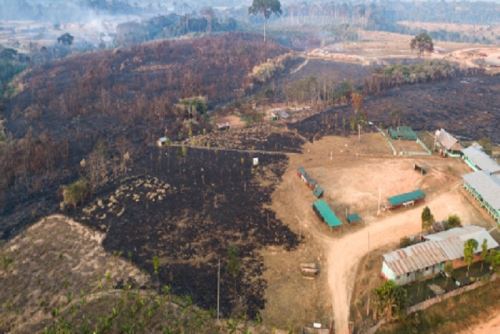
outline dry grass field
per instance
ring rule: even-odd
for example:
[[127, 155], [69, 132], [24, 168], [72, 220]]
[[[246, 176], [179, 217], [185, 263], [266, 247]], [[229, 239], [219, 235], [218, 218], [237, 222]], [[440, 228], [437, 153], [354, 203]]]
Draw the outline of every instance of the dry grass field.
[[445, 59], [460, 63], [463, 67], [477, 67], [481, 66], [487, 69], [487, 71], [493, 74], [498, 73], [500, 49], [494, 45], [488, 45], [469, 43], [434, 41], [435, 52], [431, 54], [427, 54], [421, 57], [414, 51], [410, 50], [410, 42], [413, 36], [409, 35], [378, 31], [359, 31], [360, 41], [352, 41], [332, 44], [309, 51], [307, 55], [311, 58], [318, 59], [356, 64], [360, 64], [366, 66], [376, 64], [384, 64], [396, 61], [420, 61], [428, 59]]
[[80, 300], [84, 295], [88, 299], [92, 299], [92, 295], [103, 292], [103, 286], [114, 286], [118, 281], [126, 282], [132, 280], [137, 288], [149, 284], [149, 277], [123, 258], [107, 253], [101, 245], [104, 234], [92, 230], [62, 216], [53, 216], [44, 219], [31, 227], [5, 245], [0, 250], [3, 265], [0, 269], [0, 332], [30, 332], [30, 329], [48, 323], [52, 318], [53, 310], [66, 308], [74, 300]]
[[489, 39], [494, 40], [500, 35], [500, 25], [476, 25], [468, 24], [446, 23], [441, 22], [437, 23], [433, 22], [405, 21], [399, 21], [398, 24], [402, 26], [414, 29], [420, 29], [428, 31], [442, 31], [462, 33], [469, 36], [480, 38], [485, 38]]

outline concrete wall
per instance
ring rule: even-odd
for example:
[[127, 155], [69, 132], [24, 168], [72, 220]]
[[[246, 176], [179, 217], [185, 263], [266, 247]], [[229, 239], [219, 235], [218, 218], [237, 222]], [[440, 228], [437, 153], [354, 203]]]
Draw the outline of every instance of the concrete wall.
[[495, 220], [498, 223], [500, 223], [500, 211], [497, 210], [492, 207], [488, 202], [484, 201], [484, 200], [478, 192], [471, 186], [468, 183], [464, 182], [464, 187], [480, 204]]
[[444, 264], [438, 264], [434, 266], [430, 266], [427, 270], [424, 269], [419, 271], [413, 272], [399, 276], [396, 276], [394, 272], [390, 269], [384, 261], [382, 265], [382, 273], [385, 278], [389, 280], [393, 280], [399, 285], [403, 285], [411, 283], [418, 280], [425, 279], [432, 277], [440, 273], [444, 270]]
[[407, 309], [407, 314], [409, 314], [426, 309], [433, 305], [455, 296], [460, 295], [468, 291], [470, 291], [487, 284], [489, 281], [493, 282], [498, 279], [498, 275], [494, 274], [489, 280], [479, 281], [472, 284], [454, 290], [439, 296], [430, 299], [420, 303], [412, 306]]
[[384, 262], [382, 264], [382, 274], [386, 279], [390, 280], [394, 280], [396, 279], [396, 275], [394, 273], [387, 265], [384, 260]]

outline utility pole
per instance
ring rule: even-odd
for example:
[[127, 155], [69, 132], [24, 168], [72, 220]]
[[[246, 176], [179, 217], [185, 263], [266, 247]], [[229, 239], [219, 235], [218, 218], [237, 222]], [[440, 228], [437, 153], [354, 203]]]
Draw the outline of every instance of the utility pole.
[[379, 188], [378, 191], [379, 189], [378, 203], [377, 216], [380, 215], [381, 199], [381, 190], [379, 186]]
[[220, 261], [220, 257], [218, 260], [218, 264], [217, 281], [217, 321], [221, 320], [220, 319], [220, 266], [221, 268]]

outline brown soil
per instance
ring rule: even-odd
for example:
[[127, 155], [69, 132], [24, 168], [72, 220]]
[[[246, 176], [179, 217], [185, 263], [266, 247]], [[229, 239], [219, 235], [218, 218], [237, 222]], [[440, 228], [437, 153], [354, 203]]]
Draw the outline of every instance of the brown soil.
[[422, 146], [420, 146], [417, 142], [413, 141], [399, 140], [391, 140], [392, 143], [399, 154], [405, 154], [405, 152], [416, 152], [424, 154], [426, 153]]
[[111, 287], [119, 281], [127, 281], [132, 278], [138, 287], [149, 283], [149, 277], [122, 258], [106, 253], [101, 244], [104, 235], [83, 226], [63, 216], [51, 216], [32, 226], [2, 247], [0, 251], [0, 257], [11, 264], [0, 267], [0, 299], [2, 303], [0, 309], [0, 332], [30, 332], [25, 329], [51, 318], [51, 313], [54, 309], [66, 306], [72, 299], [98, 292], [105, 286]]
[[494, 312], [497, 314], [492, 316], [489, 320], [480, 324], [475, 327], [465, 330], [460, 333], [466, 334], [464, 333], [473, 334], [490, 334], [499, 333], [500, 331], [500, 315], [498, 312]]

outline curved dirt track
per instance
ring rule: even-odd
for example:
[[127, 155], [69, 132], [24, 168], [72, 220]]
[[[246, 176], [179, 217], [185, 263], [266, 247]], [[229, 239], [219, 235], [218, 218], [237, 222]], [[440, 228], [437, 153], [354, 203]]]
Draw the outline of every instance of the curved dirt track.
[[[336, 239], [326, 240], [322, 238], [325, 244], [328, 262], [328, 281], [332, 296], [332, 301], [335, 323], [335, 333], [340, 334], [349, 333], [349, 309], [351, 301], [351, 296], [354, 285], [356, 269], [362, 257], [371, 251], [386, 245], [399, 242], [402, 237], [416, 234], [421, 231], [421, 225], [420, 218], [422, 206], [407, 210], [402, 210], [375, 223], [369, 224], [363, 229]], [[430, 207], [437, 220], [446, 218], [449, 214], [454, 213], [462, 217], [463, 221], [470, 222], [474, 220], [470, 211], [463, 207], [463, 199], [458, 191], [458, 185], [451, 190], [427, 201], [426, 205]]]
[[[385, 246], [397, 246], [402, 237], [416, 235], [421, 232], [421, 213], [424, 206], [429, 206], [436, 220], [445, 220], [451, 213], [460, 216], [464, 224], [475, 224], [484, 225], [485, 218], [461, 191], [461, 176], [469, 170], [460, 160], [445, 159], [434, 156], [430, 157], [409, 158], [392, 156], [381, 135], [371, 134], [363, 137], [361, 141], [356, 138], [348, 138], [326, 137], [313, 144], [307, 144], [302, 155], [290, 155], [290, 163], [281, 183], [274, 195], [274, 208], [279, 218], [285, 221], [299, 233], [308, 236], [310, 242], [321, 245], [326, 261], [323, 272], [327, 274], [327, 282], [323, 288], [325, 292], [329, 292], [336, 334], [349, 334], [349, 314], [352, 295], [356, 278], [356, 271], [362, 258], [370, 252]], [[365, 222], [361, 226], [351, 227], [346, 226], [338, 231], [331, 231], [320, 223], [310, 206], [315, 199], [310, 190], [297, 178], [296, 171], [299, 166], [303, 166], [325, 189], [325, 197], [340, 214], [346, 207], [362, 215]], [[416, 188], [426, 189], [427, 196], [424, 204], [413, 208], [397, 210], [376, 215], [378, 198]], [[416, 175], [413, 169], [413, 163], [421, 162], [430, 166], [432, 172], [423, 177]]]

